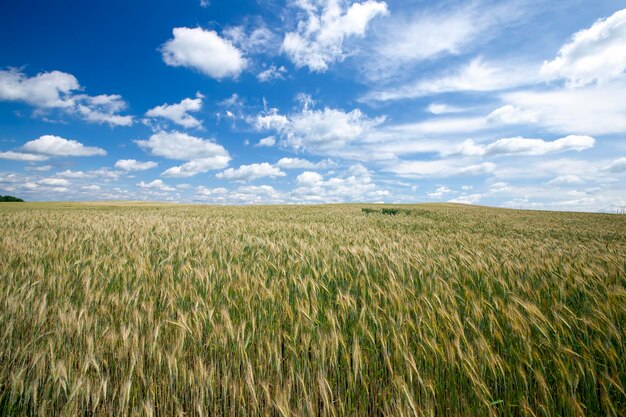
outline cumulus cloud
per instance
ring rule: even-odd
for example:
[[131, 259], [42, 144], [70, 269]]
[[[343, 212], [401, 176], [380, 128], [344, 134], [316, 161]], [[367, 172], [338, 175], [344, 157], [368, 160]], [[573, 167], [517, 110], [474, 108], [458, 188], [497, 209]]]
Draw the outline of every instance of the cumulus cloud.
[[161, 46], [162, 59], [169, 66], [193, 68], [210, 77], [220, 79], [229, 77], [236, 78], [248, 66], [242, 52], [234, 46], [232, 42], [219, 36], [217, 32], [198, 28], [177, 27], [173, 29], [173, 38]]
[[162, 131], [154, 134], [147, 140], [139, 140], [135, 141], [140, 148], [150, 151], [152, 155], [179, 160], [189, 160], [219, 156], [224, 156], [228, 157], [228, 152], [220, 145], [209, 139], [203, 139], [180, 132], [176, 131], [168, 132]]
[[224, 179], [231, 181], [249, 182], [259, 178], [268, 177], [273, 178], [285, 176], [286, 174], [278, 168], [266, 162], [262, 163], [256, 163], [248, 165], [242, 165], [236, 169], [230, 168], [215, 175], [217, 178]]
[[569, 87], [580, 87], [596, 82], [600, 83], [613, 79], [622, 77], [626, 68], [626, 9], [618, 11], [608, 18], [598, 20], [590, 28], [582, 30], [573, 35], [571, 41], [562, 46], [554, 60], [544, 62], [540, 73], [548, 79], [565, 79]]
[[195, 176], [197, 174], [206, 172], [210, 170], [214, 170], [221, 169], [227, 166], [230, 160], [230, 156], [220, 155], [216, 155], [218, 156], [195, 159], [178, 166], [172, 167], [163, 172], [161, 176], [168, 177], [175, 177], [182, 178]]
[[476, 193], [472, 194], [464, 194], [452, 199], [448, 200], [447, 202], [451, 203], [464, 204], [475, 204], [484, 196], [481, 194]]
[[101, 187], [97, 185], [93, 184], [94, 185], [82, 186], [81, 188], [82, 190], [87, 191], [97, 191], [101, 190]]
[[227, 195], [215, 198], [212, 200], [220, 203], [239, 204], [258, 204], [277, 203], [283, 203], [288, 202], [288, 196], [282, 192], [269, 185], [248, 185], [244, 186], [241, 186]]
[[87, 121], [96, 123], [107, 124], [114, 126], [129, 126], [133, 124], [133, 116], [117, 114], [126, 109], [127, 105], [120, 95], [101, 95], [95, 96], [79, 95], [75, 97], [77, 101], [76, 110]]
[[296, 180], [299, 185], [310, 186], [318, 184], [323, 181], [323, 176], [316, 172], [306, 171], [297, 176]]
[[373, 182], [370, 171], [360, 164], [349, 167], [349, 169], [337, 176], [324, 179], [319, 173], [308, 171], [300, 174], [296, 179], [298, 186], [292, 193], [292, 198], [299, 202], [308, 202], [315, 203], [330, 202], [353, 201], [381, 201], [389, 195], [388, 191], [380, 188]]
[[72, 97], [72, 92], [81, 89], [78, 81], [73, 75], [59, 71], [44, 72], [32, 77], [29, 77], [19, 70], [14, 69], [0, 71], [0, 99], [8, 101], [21, 101], [36, 107], [47, 108], [68, 108], [73, 107], [75, 103]]
[[144, 189], [149, 189], [161, 191], [175, 191], [175, 188], [169, 186], [165, 184], [162, 180], [158, 179], [148, 183], [142, 181], [138, 183], [137, 182], [137, 186]]
[[24, 151], [52, 156], [102, 156], [106, 155], [106, 150], [96, 147], [86, 146], [75, 140], [71, 140], [52, 135], [44, 135], [37, 139], [27, 142], [23, 147]]
[[90, 175], [82, 171], [78, 171], [67, 170], [56, 173], [58, 174], [55, 175], [59, 177], [74, 178], [79, 179], [84, 178], [88, 178]]
[[471, 139], [464, 142], [455, 150], [449, 154], [460, 154], [468, 156], [520, 155], [541, 155], [571, 151], [582, 151], [593, 147], [595, 143], [595, 139], [589, 136], [581, 136], [571, 135], [552, 141], [546, 141], [542, 139], [532, 139], [520, 137], [507, 138], [503, 138], [487, 145], [477, 144]]
[[66, 179], [60, 178], [45, 178], [38, 181], [38, 183], [42, 185], [55, 186], [66, 186], [70, 185], [70, 181]]
[[28, 162], [35, 162], [47, 160], [48, 156], [29, 153], [10, 151], [6, 151], [4, 152], [0, 152], [0, 159], [4, 159], [8, 160]]
[[351, 37], [361, 37], [365, 34], [368, 24], [374, 17], [388, 15], [387, 3], [370, 0], [360, 3], [355, 2], [345, 9], [340, 2], [333, 0], [301, 0], [295, 4], [304, 11], [306, 18], [300, 21], [296, 30], [285, 35], [282, 45], [282, 50], [293, 62], [298, 67], [308, 67], [311, 71], [322, 72], [328, 69], [329, 65], [344, 58], [345, 54], [343, 46], [344, 40]]
[[150, 169], [156, 167], [159, 163], [152, 161], [141, 162], [134, 159], [125, 159], [123, 160], [119, 160], [115, 163], [115, 167], [124, 171], [141, 171]]
[[428, 197], [437, 199], [442, 197], [446, 194], [448, 194], [452, 192], [453, 191], [449, 188], [445, 186], [438, 186], [434, 191], [427, 194]]
[[325, 159], [316, 163], [304, 159], [298, 158], [292, 158], [286, 157], [280, 159], [275, 165], [280, 168], [287, 169], [324, 169], [331, 168], [337, 166], [337, 163], [329, 159]]
[[258, 115], [256, 119], [256, 125], [257, 129], [270, 129], [281, 130], [285, 128], [289, 123], [288, 118], [284, 115], [279, 114], [279, 109], [273, 108], [267, 111], [263, 114]]
[[292, 114], [288, 117], [277, 113], [274, 108], [268, 113], [257, 117], [256, 124], [258, 129], [275, 129], [283, 139], [282, 144], [298, 150], [304, 150], [314, 153], [331, 153], [335, 150], [340, 149], [349, 143], [360, 139], [371, 129], [384, 122], [385, 117], [369, 118], [358, 109], [348, 112], [327, 107], [323, 109], [311, 109], [306, 106], [299, 112]]
[[59, 71], [43, 72], [31, 77], [29, 77], [20, 70], [16, 69], [0, 70], [0, 100], [9, 101], [17, 101], [26, 103], [37, 108], [40, 113], [56, 109], [80, 117], [89, 122], [108, 124], [112, 126], [130, 126], [133, 122], [133, 116], [119, 115], [127, 106], [120, 95], [104, 95], [92, 96], [75, 93], [82, 89], [76, 78], [71, 74]]
[[261, 147], [271, 147], [275, 145], [276, 141], [276, 140], [274, 136], [271, 136], [267, 137], [260, 139], [256, 146]]
[[170, 168], [162, 173], [163, 176], [170, 177], [189, 177], [215, 169], [221, 169], [227, 166], [231, 158], [229, 154], [225, 148], [211, 140], [207, 139], [203, 139], [180, 132], [176, 131], [168, 132], [162, 131], [154, 134], [147, 140], [138, 140], [134, 142], [143, 149], [149, 151], [152, 155], [159, 156], [171, 159], [189, 161], [180, 166]]
[[202, 107], [202, 100], [204, 96], [198, 92], [195, 99], [189, 98], [184, 98], [181, 102], [173, 104], [165, 104], [153, 108], [147, 111], [145, 115], [148, 117], [157, 118], [163, 118], [186, 128], [198, 128], [202, 126], [201, 122], [189, 113], [201, 111]]
[[141, 181], [137, 183], [138, 187], [152, 190], [165, 191], [175, 191], [176, 189], [167, 185], [161, 180], [153, 180], [155, 181], [147, 182]]
[[197, 186], [195, 192], [196, 196], [208, 197], [209, 196], [222, 195], [227, 193], [228, 191], [226, 188], [222, 187], [210, 188], [203, 186]]

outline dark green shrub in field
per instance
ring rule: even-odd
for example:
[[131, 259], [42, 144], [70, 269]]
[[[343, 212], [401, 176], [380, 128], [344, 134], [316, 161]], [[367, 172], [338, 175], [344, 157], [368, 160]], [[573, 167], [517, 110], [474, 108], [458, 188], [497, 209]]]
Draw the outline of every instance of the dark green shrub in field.
[[382, 214], [391, 215], [405, 214], [406, 215], [411, 214], [412, 211], [408, 209], [390, 208], [386, 208], [382, 209]]
[[383, 208], [382, 210], [382, 214], [391, 215], [396, 215], [400, 213], [400, 211], [399, 209], [391, 208]]
[[375, 209], [371, 208], [362, 208], [362, 212], [366, 214], [382, 213], [383, 214], [388, 215], [409, 214], [413, 211], [408, 209], [390, 208], [383, 208], [380, 210]]

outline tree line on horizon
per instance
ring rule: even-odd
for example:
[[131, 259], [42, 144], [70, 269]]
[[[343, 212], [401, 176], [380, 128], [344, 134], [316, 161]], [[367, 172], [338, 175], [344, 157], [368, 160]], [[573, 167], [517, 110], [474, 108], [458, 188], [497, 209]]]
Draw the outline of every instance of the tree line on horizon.
[[8, 195], [2, 196], [1, 194], [0, 196], [0, 202], [24, 202], [24, 200], [20, 198]]

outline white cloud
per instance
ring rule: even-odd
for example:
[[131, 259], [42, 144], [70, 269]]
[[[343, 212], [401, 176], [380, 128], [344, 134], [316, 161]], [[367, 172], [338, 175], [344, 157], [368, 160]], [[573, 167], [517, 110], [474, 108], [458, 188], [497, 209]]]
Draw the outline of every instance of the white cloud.
[[[595, 183], [602, 184], [602, 188], [607, 188], [613, 184], [620, 184], [616, 177], [617, 172], [611, 172], [608, 168], [610, 161], [593, 159], [589, 158], [584, 159], [564, 158], [533, 158], [522, 164], [506, 164], [499, 165], [498, 169], [494, 172], [495, 176], [501, 179], [513, 179], [517, 181], [531, 184], [537, 181], [544, 183], [558, 177], [562, 180], [568, 176], [576, 176], [584, 180], [585, 183]], [[519, 191], [519, 187], [515, 190]]]
[[208, 188], [204, 186], [197, 186], [195, 192], [196, 190], [195, 194], [198, 196], [202, 196], [206, 197], [210, 196], [221, 195], [225, 194], [229, 191], [226, 188], [222, 187], [212, 188]]
[[267, 137], [260, 139], [256, 146], [261, 147], [271, 147], [275, 145], [276, 141], [276, 140], [274, 136], [271, 136]]
[[451, 193], [452, 191], [451, 189], [445, 186], [439, 186], [436, 190], [432, 192], [427, 194], [428, 197], [433, 198], [440, 198], [447, 194]]
[[626, 132], [626, 99], [626, 79], [618, 81], [608, 82], [598, 85], [592, 85], [575, 89], [558, 89], [547, 91], [522, 91], [509, 93], [502, 95], [502, 101], [518, 107], [532, 111], [539, 115], [537, 124], [546, 128], [555, 133], [568, 134], [572, 133], [597, 135]]
[[75, 140], [70, 140], [52, 135], [44, 135], [37, 139], [27, 142], [23, 147], [25, 151], [53, 156], [93, 156], [97, 155], [101, 156], [106, 155], [106, 150], [99, 148], [86, 146]]
[[72, 178], [80, 179], [82, 178], [86, 178], [90, 177], [90, 175], [82, 171], [78, 171], [67, 170], [60, 172], [59, 172], [55, 175], [59, 177]]
[[385, 89], [371, 91], [362, 97], [360, 101], [379, 101], [383, 102], [427, 96], [449, 92], [487, 92], [507, 89], [525, 84], [530, 84], [534, 81], [531, 71], [518, 65], [512, 65], [508, 67], [495, 65], [491, 63], [486, 63], [480, 58], [476, 58], [456, 72], [434, 78], [424, 79]]
[[66, 187], [53, 187], [49, 189], [50, 191], [57, 192], [65, 193], [70, 191], [70, 189]]
[[56, 173], [56, 177], [60, 177], [67, 178], [77, 179], [96, 178], [103, 181], [113, 181], [118, 180], [120, 176], [126, 173], [126, 171], [121, 171], [111, 170], [107, 168], [99, 168], [94, 170], [84, 171], [77, 171], [67, 170]]
[[562, 47], [554, 60], [544, 63], [540, 73], [548, 79], [565, 79], [569, 87], [578, 87], [597, 82], [601, 83], [613, 79], [623, 77], [626, 66], [626, 8], [605, 19], [598, 20], [590, 28], [582, 30], [573, 35], [571, 41]]
[[467, 109], [442, 103], [432, 103], [427, 107], [427, 111], [433, 114], [438, 115], [442, 114], [459, 113], [463, 112]]
[[176, 131], [168, 132], [162, 131], [154, 134], [147, 140], [139, 140], [135, 141], [142, 149], [150, 151], [152, 155], [178, 160], [190, 160], [215, 157], [220, 156], [229, 157], [228, 152], [220, 145], [209, 139], [203, 139], [180, 132]]
[[136, 184], [140, 187], [140, 188], [158, 190], [159, 191], [175, 191], [175, 188], [169, 186], [165, 184], [162, 180], [158, 179], [148, 183], [142, 181]]
[[48, 157], [44, 155], [40, 155], [29, 153], [10, 151], [6, 151], [4, 152], [0, 152], [0, 159], [4, 159], [18, 161], [32, 162], [43, 161], [48, 159]]
[[166, 132], [162, 131], [154, 134], [147, 140], [139, 140], [135, 141], [143, 150], [148, 150], [154, 155], [171, 159], [189, 161], [179, 166], [169, 168], [161, 174], [166, 177], [189, 177], [215, 169], [221, 169], [227, 166], [231, 158], [229, 154], [225, 148], [211, 140], [198, 138], [178, 131]]
[[42, 185], [55, 186], [66, 186], [70, 185], [70, 181], [67, 180], [62, 178], [45, 178], [38, 181], [38, 183]]
[[273, 178], [285, 176], [286, 174], [278, 168], [266, 162], [262, 163], [256, 163], [248, 165], [242, 165], [236, 169], [230, 168], [215, 175], [218, 178], [233, 181], [249, 182], [259, 178], [268, 177]]
[[198, 111], [202, 109], [202, 100], [204, 96], [198, 92], [195, 99], [189, 98], [184, 98], [181, 102], [173, 104], [165, 104], [152, 108], [146, 112], [146, 116], [156, 118], [158, 117], [166, 119], [186, 128], [198, 128], [202, 126], [201, 122], [190, 114], [189, 113]]
[[272, 65], [266, 69], [262, 71], [257, 75], [257, 79], [261, 82], [268, 82], [272, 80], [279, 79], [284, 79], [286, 72], [287, 74], [287, 69], [283, 66], [278, 66]]
[[221, 169], [227, 166], [230, 159], [230, 157], [225, 155], [216, 155], [218, 156], [195, 159], [178, 166], [172, 167], [163, 172], [161, 176], [168, 177], [175, 177], [180, 178], [191, 177], [197, 174], [206, 172], [210, 170], [214, 170]]
[[258, 115], [256, 119], [256, 125], [257, 129], [273, 129], [280, 130], [284, 128], [288, 125], [289, 121], [287, 117], [283, 115], [279, 114], [278, 109], [272, 108], [266, 112], [262, 115]]
[[560, 175], [562, 176], [558, 176], [551, 180], [547, 182], [547, 184], [552, 185], [574, 185], [584, 183], [584, 180], [580, 177], [576, 175]]
[[536, 111], [523, 109], [509, 105], [505, 105], [491, 112], [487, 117], [487, 121], [491, 123], [503, 125], [526, 124], [532, 124], [537, 123], [539, 119], [539, 115]]
[[0, 100], [24, 102], [37, 108], [40, 114], [57, 108], [72, 115], [78, 115], [88, 122], [105, 123], [114, 126], [128, 126], [133, 124], [133, 117], [119, 115], [118, 113], [126, 108], [126, 104], [119, 95], [106, 95], [90, 96], [83, 94], [74, 94], [82, 89], [76, 78], [71, 74], [59, 71], [43, 72], [31, 77], [16, 69], [0, 70]]
[[310, 171], [306, 171], [297, 176], [296, 180], [299, 185], [310, 186], [318, 184], [323, 181], [323, 176], [318, 173]]
[[582, 151], [593, 147], [595, 143], [595, 139], [589, 136], [581, 136], [572, 135], [552, 141], [546, 141], [542, 139], [532, 139], [520, 137], [507, 138], [503, 138], [487, 145], [477, 144], [472, 140], [467, 140], [454, 150], [447, 154], [460, 154], [468, 156], [520, 155], [542, 155], [570, 151]]
[[21, 101], [36, 107], [47, 108], [69, 108], [75, 105], [71, 92], [80, 89], [78, 81], [73, 75], [59, 71], [44, 72], [30, 78], [17, 69], [10, 69], [8, 70], [0, 71], [0, 100], [13, 101]]
[[626, 157], [622, 157], [612, 162], [606, 169], [611, 172], [617, 173], [626, 172]]
[[347, 112], [327, 107], [321, 110], [310, 109], [306, 106], [301, 112], [293, 114], [288, 117], [281, 115], [274, 111], [266, 115], [257, 116], [257, 128], [273, 128], [283, 137], [283, 144], [298, 150], [304, 150], [314, 153], [331, 153], [335, 150], [343, 148], [347, 144], [364, 137], [367, 132], [374, 127], [384, 122], [385, 118], [381, 117], [371, 119], [366, 116], [358, 109]]
[[481, 30], [481, 25], [476, 25], [477, 16], [465, 7], [448, 10], [444, 13], [422, 13], [411, 15], [403, 14], [393, 19], [393, 29], [387, 30], [384, 34], [385, 39], [376, 45], [376, 52], [388, 59], [393, 60], [396, 65], [400, 62], [419, 61], [432, 58], [444, 54], [458, 54], [463, 46], [471, 42]]
[[484, 195], [476, 193], [474, 194], [464, 194], [457, 197], [453, 199], [448, 200], [449, 203], [468, 204], [474, 204], [478, 202], [483, 196]]
[[495, 170], [496, 165], [490, 162], [486, 162], [478, 164], [469, 164], [462, 160], [457, 160], [447, 159], [445, 160], [419, 161], [403, 161], [387, 166], [385, 170], [400, 176], [410, 178], [419, 178], [424, 177], [441, 178], [459, 175], [482, 175], [491, 173]]
[[293, 199], [297, 202], [319, 203], [328, 202], [357, 201], [381, 201], [390, 195], [387, 190], [381, 189], [372, 181], [371, 174], [366, 168], [361, 165], [354, 165], [339, 176], [329, 178], [325, 180], [320, 174], [313, 172], [304, 172], [297, 177], [297, 182], [299, 186], [291, 193]]
[[344, 40], [351, 37], [362, 37], [365, 33], [370, 20], [379, 15], [383, 16], [388, 14], [387, 3], [370, 0], [360, 3], [352, 3], [346, 10], [341, 2], [334, 0], [300, 0], [295, 4], [306, 13], [306, 19], [300, 21], [296, 31], [287, 33], [283, 39], [282, 49], [298, 68], [306, 66], [312, 71], [321, 72], [327, 70], [329, 65], [337, 61], [341, 61], [345, 56], [343, 45]]
[[333, 160], [325, 159], [316, 163], [304, 159], [298, 158], [290, 158], [286, 157], [280, 159], [275, 165], [280, 168], [287, 169], [325, 169], [333, 167], [337, 165]]
[[133, 116], [125, 115], [119, 115], [118, 113], [126, 109], [127, 105], [120, 95], [106, 95], [92, 96], [80, 95], [75, 97], [77, 100], [76, 111], [86, 120], [91, 122], [108, 124], [112, 126], [129, 126], [133, 124]]
[[234, 191], [225, 196], [220, 196], [212, 200], [220, 203], [239, 204], [252, 204], [283, 203], [287, 202], [287, 196], [270, 185], [260, 185], [256, 186], [253, 185], [241, 186]]
[[232, 42], [221, 37], [214, 31], [210, 31], [197, 28], [178, 27], [173, 29], [173, 38], [162, 45], [161, 50], [163, 59], [166, 64], [177, 67], [186, 67], [196, 69], [204, 74], [217, 79], [222, 79], [228, 77], [236, 78], [247, 67], [247, 62], [241, 51], [234, 46]]
[[95, 185], [82, 186], [81, 189], [87, 191], [97, 191], [101, 190], [101, 187], [97, 185], [93, 184]]
[[455, 5], [443, 4], [439, 6], [430, 4], [417, 8], [415, 12], [405, 11], [395, 13], [389, 18], [379, 24], [370, 48], [366, 48], [361, 55], [363, 59], [364, 76], [376, 81], [402, 78], [404, 73], [410, 72], [416, 63], [449, 55], [457, 55], [471, 51], [475, 44], [488, 42], [497, 33], [496, 29], [526, 13], [520, 2], [487, 2], [478, 0]]
[[141, 171], [150, 169], [156, 167], [158, 163], [151, 161], [141, 162], [134, 159], [126, 159], [122, 160], [118, 160], [115, 164], [115, 167], [125, 171]]
[[249, 54], [271, 54], [276, 52], [280, 46], [280, 38], [265, 26], [261, 20], [253, 26], [249, 24], [226, 28], [223, 33], [224, 37], [232, 42], [238, 48]]

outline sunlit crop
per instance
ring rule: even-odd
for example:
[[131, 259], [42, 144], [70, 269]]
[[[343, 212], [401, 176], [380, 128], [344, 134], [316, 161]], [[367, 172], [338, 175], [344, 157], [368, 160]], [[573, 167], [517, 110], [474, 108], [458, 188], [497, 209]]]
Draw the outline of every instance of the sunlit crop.
[[384, 215], [377, 206], [350, 205], [277, 207], [227, 207], [156, 205], [6, 204], [0, 207], [0, 415], [82, 416], [619, 416], [626, 411], [626, 216], [518, 211], [447, 205], [406, 206], [396, 215]]

